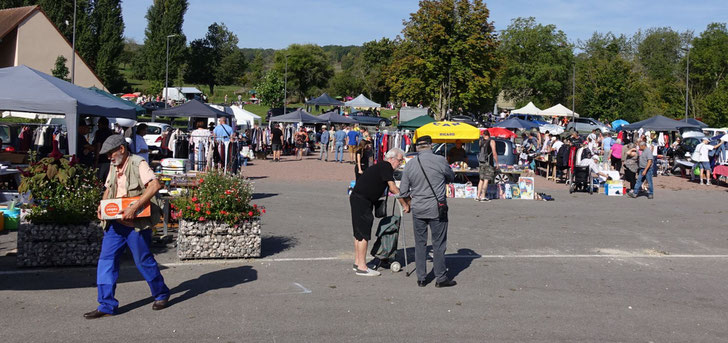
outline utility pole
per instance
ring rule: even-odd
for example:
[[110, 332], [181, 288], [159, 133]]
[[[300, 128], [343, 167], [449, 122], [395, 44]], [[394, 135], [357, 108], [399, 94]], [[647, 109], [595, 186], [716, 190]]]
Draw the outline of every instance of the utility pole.
[[572, 81], [572, 123], [573, 123], [575, 116], [575, 80], [576, 76], [575, 71], [575, 63], [573, 64]]
[[283, 114], [286, 114], [287, 102], [287, 64], [288, 55], [285, 55], [285, 64], [284, 83], [284, 96], [283, 103], [284, 107], [283, 110]]
[[688, 112], [689, 92], [689, 67], [690, 59], [689, 61], [690, 47], [690, 43], [688, 42], [687, 60], [686, 73], [686, 82], [685, 103], [685, 120], [687, 123], [688, 117]]
[[71, 83], [75, 85], [75, 57], [76, 53], [75, 48], [76, 26], [76, 17], [77, 9], [76, 5], [78, 1], [74, 0], [74, 8], [73, 23], [72, 44], [72, 48], [71, 69]]
[[167, 35], [166, 38], [166, 61], [165, 82], [165, 96], [164, 94], [165, 110], [168, 106], [168, 77], [169, 55], [169, 39], [173, 37], [178, 36], [178, 34], [173, 34], [171, 35]]

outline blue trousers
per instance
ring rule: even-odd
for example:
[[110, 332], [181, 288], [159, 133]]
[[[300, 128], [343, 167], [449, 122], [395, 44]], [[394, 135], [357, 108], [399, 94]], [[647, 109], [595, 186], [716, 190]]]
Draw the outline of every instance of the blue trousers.
[[170, 291], [165, 284], [156, 261], [149, 249], [151, 242], [151, 230], [144, 230], [137, 232], [134, 228], [125, 226], [113, 221], [109, 228], [105, 233], [103, 238], [100, 256], [98, 262], [97, 268], [98, 310], [105, 313], [114, 314], [119, 304], [114, 296], [119, 270], [119, 261], [125, 247], [128, 246], [138, 269], [150, 287], [152, 295], [156, 300], [169, 299]]
[[337, 142], [335, 145], [335, 158], [337, 162], [343, 162], [344, 156], [344, 144], [340, 142]]
[[638, 171], [637, 179], [633, 193], [634, 192], [635, 194], [639, 194], [642, 184], [645, 180], [646, 179], [648, 183], [648, 194], [652, 195], [654, 190], [653, 187], [653, 175], [652, 170], [648, 170], [645, 174], [647, 175], [643, 176], [642, 173], [644, 172], [644, 168], [640, 168]]

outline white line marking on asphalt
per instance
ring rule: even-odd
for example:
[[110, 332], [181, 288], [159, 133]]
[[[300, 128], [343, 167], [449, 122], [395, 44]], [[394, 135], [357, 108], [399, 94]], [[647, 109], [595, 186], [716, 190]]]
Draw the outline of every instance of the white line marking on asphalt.
[[[525, 255], [447, 255], [445, 259], [558, 259], [602, 258], [613, 259], [635, 259], [639, 258], [650, 259], [698, 259], [702, 258], [713, 259], [728, 259], [728, 255], [701, 255], [683, 254], [665, 255], [643, 254], [536, 254], [527, 254]], [[345, 257], [301, 257], [299, 258], [276, 258], [253, 260], [255, 259], [231, 260], [214, 260], [187, 262], [178, 262], [158, 264], [163, 267], [171, 267], [220, 264], [246, 264], [272, 262], [299, 262], [322, 261], [343, 261], [351, 258]], [[97, 267], [74, 267], [72, 268], [42, 269], [14, 270], [0, 271], [0, 275], [14, 275], [31, 274], [49, 272], [55, 272], [73, 270], [78, 271], [93, 270]], [[133, 265], [127, 265], [120, 268], [137, 268]]]

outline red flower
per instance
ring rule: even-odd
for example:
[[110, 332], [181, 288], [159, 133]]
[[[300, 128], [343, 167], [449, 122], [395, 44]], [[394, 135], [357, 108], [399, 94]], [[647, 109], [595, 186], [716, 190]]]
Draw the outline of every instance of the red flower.
[[203, 183], [204, 181], [205, 180], [201, 178], [197, 181], [200, 183]]
[[262, 209], [262, 213], [265, 214], [266, 212], [266, 210], [264, 209]]
[[205, 212], [207, 215], [210, 215], [211, 213], [209, 210]]
[[253, 204], [253, 208], [256, 208], [257, 210], [257, 204]]
[[199, 221], [205, 221], [205, 218], [201, 216], [201, 217], [198, 218]]
[[188, 210], [192, 208], [189, 206], [186, 207]]
[[251, 217], [255, 214], [251, 211], [248, 213], [249, 217]]
[[233, 192], [230, 190], [226, 190], [225, 193], [227, 195], [229, 195]]
[[195, 207], [195, 211], [198, 212], [200, 212], [201, 208], [199, 207]]
[[221, 209], [220, 214], [223, 215], [227, 214], [223, 209], [222, 211]]
[[193, 196], [191, 199], [194, 203], [195, 202], [199, 199], [198, 198]]

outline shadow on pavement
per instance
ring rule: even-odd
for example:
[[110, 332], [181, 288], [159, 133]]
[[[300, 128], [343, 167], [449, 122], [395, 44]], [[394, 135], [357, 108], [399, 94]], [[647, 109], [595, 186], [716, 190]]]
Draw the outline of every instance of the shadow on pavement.
[[280, 253], [289, 249], [297, 245], [298, 241], [296, 238], [287, 236], [278, 236], [272, 235], [262, 237], [261, 248], [261, 258], [268, 257]]
[[267, 198], [274, 197], [278, 195], [278, 193], [254, 193], [252, 196], [252, 200], [264, 199]]
[[[446, 263], [448, 270], [448, 276], [452, 279], [458, 276], [461, 272], [470, 267], [473, 261], [474, 260], [482, 256], [470, 249], [465, 249], [459, 249], [456, 253], [452, 254], [446, 254]], [[450, 257], [454, 257], [457, 256], [457, 258], [447, 258]]]
[[255, 180], [268, 178], [268, 176], [252, 176], [250, 177], [245, 177], [250, 180]]
[[[172, 306], [210, 291], [234, 287], [241, 284], [257, 280], [257, 271], [250, 266], [240, 266], [211, 272], [194, 279], [185, 281], [170, 290], [171, 295], [169, 305]], [[153, 302], [153, 298], [149, 297], [143, 300], [128, 304], [119, 308], [119, 313], [121, 313], [132, 310], [138, 307], [144, 306]]]

